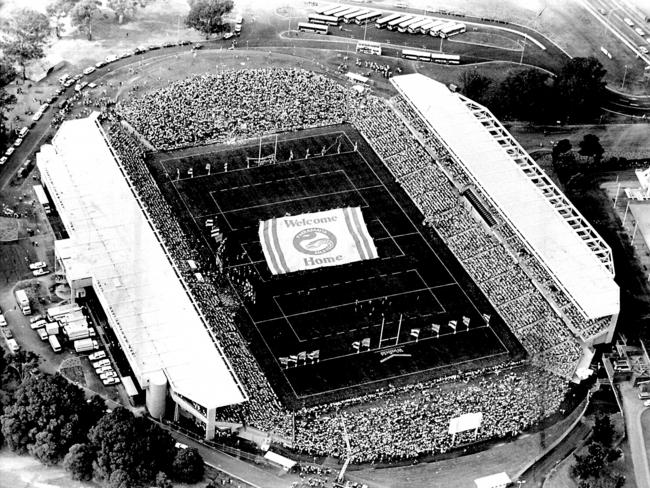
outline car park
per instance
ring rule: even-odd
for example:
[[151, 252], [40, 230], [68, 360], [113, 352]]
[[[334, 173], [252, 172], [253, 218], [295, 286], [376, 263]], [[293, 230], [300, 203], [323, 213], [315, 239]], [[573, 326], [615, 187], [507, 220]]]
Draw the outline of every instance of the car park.
[[90, 66], [83, 70], [83, 74], [85, 75], [89, 75], [93, 73], [96, 69], [94, 66]]
[[98, 351], [89, 355], [88, 358], [91, 361], [98, 361], [102, 359], [106, 358], [106, 352], [102, 350], [103, 351]]
[[0, 314], [0, 327], [3, 327], [7, 325], [7, 322], [3, 314]]

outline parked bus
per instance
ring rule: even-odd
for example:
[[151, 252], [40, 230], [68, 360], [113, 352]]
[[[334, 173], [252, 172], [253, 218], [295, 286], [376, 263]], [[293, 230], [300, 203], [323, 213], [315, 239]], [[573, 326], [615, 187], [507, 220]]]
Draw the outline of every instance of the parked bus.
[[324, 14], [328, 11], [333, 10], [334, 9], [330, 6], [332, 5], [322, 5], [324, 6], [317, 7], [314, 9], [314, 13], [323, 15]]
[[372, 11], [368, 13], [360, 16], [354, 19], [356, 24], [359, 25], [365, 24], [365, 23], [374, 21], [382, 16], [382, 12], [378, 11]]
[[460, 56], [451, 54], [439, 53], [433, 52], [431, 54], [431, 61], [440, 64], [452, 64], [456, 65], [460, 63]]
[[47, 338], [54, 352], [57, 353], [61, 351], [61, 346], [56, 336], [57, 335], [51, 335]]
[[402, 17], [402, 15], [400, 14], [390, 14], [390, 15], [380, 18], [375, 22], [375, 27], [379, 29], [381, 29], [387, 27], [387, 24], [392, 21], [398, 18]]
[[349, 7], [335, 14], [335, 16], [340, 20], [342, 20], [344, 16], [344, 15], [360, 10], [359, 7]]
[[451, 37], [451, 36], [466, 32], [466, 25], [462, 23], [455, 23], [448, 26], [443, 27], [440, 32], [440, 37], [445, 38]]
[[359, 9], [351, 13], [349, 13], [343, 16], [343, 21], [346, 23], [353, 23], [356, 18], [362, 15], [364, 15], [370, 12], [370, 10], [368, 9]]
[[329, 16], [317, 14], [308, 14], [308, 22], [313, 24], [330, 25], [338, 25], [338, 18], [334, 16]]
[[450, 24], [449, 22], [445, 21], [437, 21], [437, 22], [429, 27], [429, 35], [434, 36], [439, 36], [442, 28]]
[[427, 22], [419, 26], [418, 29], [421, 34], [428, 34], [429, 30], [429, 28], [437, 23], [437, 21], [429, 19], [428, 18]]
[[370, 41], [357, 41], [356, 52], [367, 54], [376, 55], [382, 55], [382, 50], [381, 43]]
[[397, 26], [397, 28], [398, 32], [402, 33], [406, 33], [409, 26], [413, 24], [417, 23], [422, 19], [418, 17], [413, 18], [403, 22]]
[[431, 53], [422, 51], [410, 50], [402, 50], [402, 57], [405, 59], [421, 61], [431, 61]]
[[429, 23], [430, 21], [431, 20], [424, 18], [426, 19], [421, 19], [418, 21], [408, 26], [407, 31], [407, 32], [411, 34], [415, 34], [420, 33], [420, 27]]
[[338, 13], [348, 9], [349, 7], [347, 6], [343, 6], [339, 5], [337, 6], [328, 8], [326, 11], [322, 12], [322, 15], [326, 15], [331, 16], [338, 14]]
[[311, 32], [319, 34], [323, 34], [325, 35], [329, 33], [329, 29], [327, 25], [321, 25], [303, 22], [299, 22], [298, 25], [298, 30], [305, 32]]
[[414, 17], [410, 15], [406, 15], [389, 22], [386, 27], [387, 27], [387, 29], [392, 31], [397, 29], [399, 25], [413, 18]]
[[41, 185], [32, 185], [37, 199], [43, 208], [46, 214], [50, 214], [51, 210], [50, 203], [44, 190]]

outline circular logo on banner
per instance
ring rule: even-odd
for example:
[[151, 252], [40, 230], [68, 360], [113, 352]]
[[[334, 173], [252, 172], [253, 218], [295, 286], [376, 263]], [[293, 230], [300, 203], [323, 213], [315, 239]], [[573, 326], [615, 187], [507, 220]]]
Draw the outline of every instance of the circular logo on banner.
[[337, 241], [335, 235], [326, 229], [318, 228], [308, 228], [310, 229], [305, 229], [296, 234], [293, 240], [293, 244], [296, 249], [304, 254], [315, 255], [323, 254], [332, 250], [336, 245]]

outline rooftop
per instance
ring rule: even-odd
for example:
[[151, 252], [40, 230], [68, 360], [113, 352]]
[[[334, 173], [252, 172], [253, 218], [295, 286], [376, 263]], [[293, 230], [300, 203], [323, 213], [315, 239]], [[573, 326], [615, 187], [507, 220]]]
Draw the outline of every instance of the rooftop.
[[244, 391], [217, 341], [213, 338], [150, 223], [147, 219], [112, 152], [94, 114], [88, 118], [64, 122], [50, 145], [44, 146], [37, 157], [39, 169], [70, 236], [63, 246], [68, 261], [78, 278], [88, 272], [103, 308], [115, 325], [115, 332], [140, 384], [145, 387], [150, 378], [163, 370], [173, 390], [207, 408], [215, 408], [247, 400]]

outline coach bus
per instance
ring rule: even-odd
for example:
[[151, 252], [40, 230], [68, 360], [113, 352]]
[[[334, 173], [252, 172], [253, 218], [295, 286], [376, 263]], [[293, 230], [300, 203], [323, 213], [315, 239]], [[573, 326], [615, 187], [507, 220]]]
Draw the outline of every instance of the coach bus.
[[462, 23], [456, 23], [443, 27], [440, 31], [440, 37], [445, 38], [451, 37], [451, 36], [466, 32], [466, 25]]
[[379, 19], [375, 22], [375, 27], [379, 29], [385, 28], [389, 22], [390, 22], [402, 16], [401, 14], [390, 14], [390, 15], [383, 17]]
[[422, 19], [418, 17], [413, 18], [403, 22], [397, 26], [397, 28], [398, 32], [402, 33], [406, 33], [409, 26], [413, 24], [417, 23]]
[[372, 11], [368, 13], [360, 16], [354, 19], [355, 23], [358, 25], [362, 25], [362, 24], [374, 21], [380, 17], [382, 16], [382, 12], [378, 11]]
[[338, 17], [339, 20], [341, 20], [345, 17], [344, 16], [348, 14], [359, 10], [359, 8], [357, 7], [348, 7], [346, 9], [336, 13], [335, 16]]
[[357, 41], [356, 52], [361, 53], [375, 55], [382, 55], [382, 50], [381, 43], [370, 41]]
[[334, 16], [329, 16], [318, 14], [308, 14], [308, 22], [313, 24], [330, 25], [338, 25], [338, 18]]
[[333, 7], [328, 9], [321, 13], [323, 15], [333, 16], [345, 10], [349, 10], [347, 9], [350, 7], [338, 5], [340, 6]]
[[370, 12], [370, 10], [368, 9], [360, 9], [356, 11], [345, 15], [344, 14], [343, 21], [346, 23], [353, 23], [356, 18], [362, 15], [364, 15]]
[[322, 25], [304, 22], [300, 22], [298, 25], [298, 30], [304, 32], [311, 32], [319, 34], [325, 34], [325, 35], [329, 33], [329, 29], [327, 25]]
[[432, 61], [439, 64], [452, 64], [456, 65], [460, 63], [460, 56], [458, 55], [447, 54], [443, 53], [438, 53], [435, 52], [431, 53], [430, 52], [431, 60]]
[[450, 24], [448, 21], [437, 21], [436, 23], [429, 27], [429, 33], [430, 35], [435, 37], [440, 35], [441, 29]]
[[416, 34], [420, 32], [420, 27], [430, 22], [430, 20], [425, 18], [421, 18], [420, 20], [409, 25], [407, 29], [407, 32], [411, 34]]
[[387, 29], [392, 31], [398, 29], [398, 26], [403, 23], [413, 18], [414, 17], [410, 15], [407, 15], [400, 17], [392, 21], [387, 24]]
[[32, 185], [37, 199], [43, 208], [46, 214], [50, 214], [51, 210], [50, 203], [44, 190], [41, 185]]
[[324, 12], [331, 10], [333, 10], [332, 9], [331, 5], [322, 5], [324, 6], [317, 7], [314, 9], [314, 13], [319, 14], [324, 14]]
[[410, 50], [402, 50], [402, 56], [404, 59], [422, 61], [431, 61], [431, 53], [422, 51]]
[[438, 22], [433, 20], [429, 19], [426, 22], [418, 27], [419, 33], [424, 34], [428, 34], [429, 30], [429, 28], [437, 23]]

